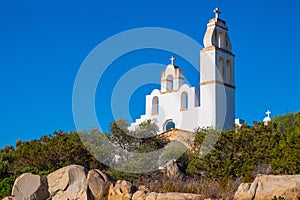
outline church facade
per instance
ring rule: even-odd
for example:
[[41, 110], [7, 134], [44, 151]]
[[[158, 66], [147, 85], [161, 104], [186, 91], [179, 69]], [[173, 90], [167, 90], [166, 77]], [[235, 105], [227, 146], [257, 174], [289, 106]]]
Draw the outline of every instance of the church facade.
[[200, 52], [200, 83], [198, 87], [192, 87], [184, 83], [184, 71], [174, 64], [175, 57], [170, 58], [171, 62], [161, 74], [161, 86], [160, 90], [154, 89], [151, 94], [146, 96], [146, 107], [145, 114], [130, 125], [129, 129], [134, 129], [142, 122], [150, 119], [156, 122], [159, 128], [160, 132], [164, 132], [174, 128], [193, 132], [197, 128], [211, 128], [225, 130], [234, 127], [235, 117], [235, 56], [231, 51], [231, 44], [228, 32], [228, 28], [225, 21], [219, 18], [220, 12], [218, 8], [214, 9], [215, 17], [209, 20], [203, 41], [204, 47]]

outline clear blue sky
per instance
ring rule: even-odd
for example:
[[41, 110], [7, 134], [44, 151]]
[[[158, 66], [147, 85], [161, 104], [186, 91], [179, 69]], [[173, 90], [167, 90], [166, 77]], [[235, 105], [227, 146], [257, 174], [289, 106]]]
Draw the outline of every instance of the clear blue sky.
[[[28, 0], [26, 1], [3, 1], [0, 5], [0, 121], [0, 147], [10, 144], [14, 144], [18, 138], [25, 140], [33, 139], [60, 129], [66, 131], [75, 130], [72, 113], [72, 90], [77, 71], [88, 53], [101, 42], [113, 35], [129, 29], [141, 27], [162, 27], [179, 31], [193, 38], [201, 44], [205, 31], [207, 21], [215, 15], [212, 11], [216, 7], [220, 7], [222, 19], [226, 20], [233, 47], [233, 51], [236, 56], [236, 117], [245, 119], [249, 124], [253, 121], [261, 121], [267, 108], [272, 111], [272, 116], [299, 111], [300, 107], [299, 75], [300, 71], [299, 61], [300, 31], [298, 11], [300, 4], [298, 0], [283, 1], [259, 0], [247, 1], [235, 0], [171, 1], [167, 0], [135, 1], [36, 1]], [[127, 65], [154, 62], [168, 65], [170, 52], [146, 51], [128, 55], [125, 59]], [[139, 89], [133, 97], [130, 113], [134, 119], [144, 112], [144, 95], [153, 89], [153, 84]], [[100, 123], [108, 130], [108, 124], [112, 119], [111, 113], [104, 110], [102, 114], [108, 117]], [[96, 102], [109, 102], [108, 97], [97, 92]], [[115, 61], [114, 66], [122, 69], [122, 62]], [[110, 69], [108, 76], [114, 75], [115, 71]], [[178, 58], [178, 65], [185, 63]], [[110, 86], [105, 89], [99, 87], [109, 93]]]

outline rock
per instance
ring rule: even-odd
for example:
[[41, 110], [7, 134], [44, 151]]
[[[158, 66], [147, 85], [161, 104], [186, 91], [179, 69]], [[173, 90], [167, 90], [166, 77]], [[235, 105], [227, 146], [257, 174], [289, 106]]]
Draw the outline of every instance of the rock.
[[52, 200], [69, 199], [77, 199], [86, 200], [88, 199], [87, 190], [87, 186], [86, 181], [87, 171], [84, 167], [76, 165], [72, 165], [65, 167], [58, 170], [52, 173], [47, 176], [48, 182], [48, 190], [50, 194], [50, 196]]
[[238, 200], [241, 199], [252, 199], [255, 195], [257, 187], [257, 185], [253, 184], [253, 185], [249, 183], [241, 183], [236, 192], [234, 198]]
[[186, 193], [161, 193], [149, 192], [151, 191], [147, 188], [143, 186], [140, 186], [137, 192], [134, 193], [132, 197], [132, 200], [199, 200], [203, 199], [203, 197], [202, 195]]
[[203, 196], [197, 194], [181, 193], [158, 193], [158, 195], [156, 199], [157, 200], [199, 200], [203, 199]]
[[16, 200], [14, 197], [8, 196], [2, 199], [3, 200]]
[[[47, 181], [45, 177], [43, 176], [36, 175], [29, 173], [25, 173], [20, 176], [15, 180], [14, 185], [12, 191], [12, 195], [16, 200], [23, 199], [29, 200], [33, 200], [42, 199], [40, 200], [46, 199], [50, 196], [49, 195], [47, 188]], [[8, 200], [11, 197], [7, 197]]]
[[108, 200], [130, 200], [132, 197], [134, 190], [134, 188], [132, 184], [124, 180], [118, 180], [115, 184], [111, 184], [109, 190]]
[[133, 194], [132, 199], [133, 200], [145, 200], [148, 195], [149, 194], [145, 191], [141, 191], [139, 190]]
[[181, 179], [183, 175], [183, 173], [181, 172], [179, 167], [175, 160], [171, 160], [165, 165], [165, 169], [163, 171], [169, 179]]
[[156, 200], [158, 195], [158, 193], [152, 192], [150, 193], [149, 193], [145, 199], [146, 200]]
[[201, 200], [203, 199], [203, 195], [184, 193], [160, 193], [150, 192], [148, 193], [140, 190], [133, 194], [132, 200]]
[[105, 197], [107, 196], [109, 187], [111, 184], [115, 182], [113, 178], [106, 174], [100, 171], [100, 170], [95, 169], [89, 171], [87, 177], [87, 186], [90, 193], [91, 198], [97, 200], [101, 200]]
[[139, 186], [138, 190], [141, 191], [150, 192], [150, 189], [145, 186]]
[[135, 192], [132, 197], [132, 200], [142, 200], [146, 199], [146, 198], [149, 194], [150, 193], [150, 189], [149, 189], [144, 186], [139, 186], [138, 191]]
[[260, 200], [271, 199], [275, 196], [279, 197], [280, 196], [286, 199], [297, 199], [300, 195], [300, 175], [262, 175], [257, 177], [256, 177], [253, 183], [245, 183], [241, 184], [235, 194], [234, 199], [237, 200], [251, 200], [249, 199]]

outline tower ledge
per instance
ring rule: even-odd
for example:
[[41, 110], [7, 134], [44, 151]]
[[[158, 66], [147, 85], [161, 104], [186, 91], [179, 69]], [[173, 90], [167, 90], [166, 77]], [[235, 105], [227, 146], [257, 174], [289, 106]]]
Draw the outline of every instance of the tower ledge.
[[235, 57], [235, 56], [232, 52], [225, 49], [220, 48], [215, 46], [209, 46], [204, 48], [200, 51], [203, 52], [204, 52], [212, 50], [217, 50], [223, 52], [232, 56]]

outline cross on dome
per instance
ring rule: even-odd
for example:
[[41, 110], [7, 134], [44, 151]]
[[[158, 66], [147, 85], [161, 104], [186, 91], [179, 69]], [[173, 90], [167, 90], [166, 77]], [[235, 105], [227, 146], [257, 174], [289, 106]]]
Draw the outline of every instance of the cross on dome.
[[170, 59], [172, 65], [174, 65], [174, 62], [176, 59], [173, 55]]
[[218, 19], [220, 14], [221, 14], [221, 13], [218, 7], [214, 10], [215, 15], [216, 16], [214, 17]]
[[269, 116], [270, 118], [271, 111], [268, 110], [266, 113], [268, 118]]

